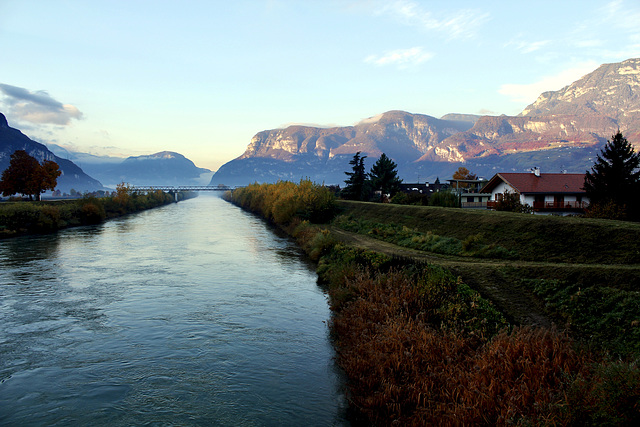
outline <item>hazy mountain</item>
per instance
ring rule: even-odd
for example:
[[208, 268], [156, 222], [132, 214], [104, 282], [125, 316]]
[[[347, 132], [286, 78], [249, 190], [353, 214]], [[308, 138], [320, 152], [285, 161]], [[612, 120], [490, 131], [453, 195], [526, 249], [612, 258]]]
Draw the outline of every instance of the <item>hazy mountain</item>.
[[57, 156], [48, 149], [45, 145], [35, 142], [18, 130], [13, 128], [9, 127], [5, 116], [0, 112], [0, 172], [5, 170], [10, 165], [10, 156], [17, 150], [24, 150], [30, 155], [39, 161], [48, 160], [55, 161], [59, 166], [62, 174], [57, 181], [58, 184], [56, 188], [64, 192], [68, 192], [72, 188], [80, 192], [99, 190], [103, 189], [102, 183], [89, 176], [79, 167], [71, 161]]
[[192, 185], [206, 185], [211, 178], [211, 171], [207, 169], [198, 167], [190, 160], [178, 153], [167, 151], [151, 154], [153, 155], [133, 156], [125, 159], [105, 156], [94, 156], [83, 153], [73, 153], [85, 170], [109, 187], [113, 187], [122, 182], [140, 186], [155, 185], [169, 185], [173, 186]]
[[125, 159], [122, 157], [117, 157], [105, 155], [100, 156], [87, 153], [72, 151], [58, 145], [50, 143], [46, 143], [47, 148], [57, 156], [72, 161], [82, 167], [86, 164], [103, 163], [109, 163], [113, 164], [120, 163]]
[[262, 182], [308, 177], [318, 182], [342, 184], [345, 178], [344, 172], [350, 169], [348, 162], [358, 150], [368, 157], [368, 167], [383, 151], [396, 162], [401, 176], [405, 181], [447, 179], [459, 166], [464, 165], [475, 173], [489, 177], [498, 171], [526, 171], [535, 166], [547, 171], [583, 172], [592, 166], [595, 156], [606, 142], [619, 128], [632, 144], [640, 144], [640, 59], [631, 59], [620, 63], [603, 65], [593, 72], [559, 91], [544, 93], [518, 116], [479, 116], [460, 114], [448, 114], [439, 119], [426, 115], [392, 111], [364, 120], [356, 125], [329, 129], [297, 126], [260, 132], [253, 137], [244, 154], [221, 167], [211, 180], [211, 184], [240, 185], [255, 181]]

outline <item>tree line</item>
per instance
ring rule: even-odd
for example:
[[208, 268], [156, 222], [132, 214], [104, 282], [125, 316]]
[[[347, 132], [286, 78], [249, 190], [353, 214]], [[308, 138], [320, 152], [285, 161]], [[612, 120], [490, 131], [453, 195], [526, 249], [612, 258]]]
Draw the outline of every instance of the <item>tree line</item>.
[[366, 172], [364, 162], [367, 156], [360, 156], [361, 152], [357, 152], [349, 163], [352, 167], [352, 172], [344, 172], [349, 178], [345, 181], [346, 187], [341, 191], [341, 196], [346, 199], [353, 200], [369, 200], [373, 194], [378, 193], [381, 201], [383, 201], [392, 195], [399, 191], [402, 180], [398, 176], [396, 163], [383, 153], [371, 168], [370, 172]]
[[[583, 189], [590, 201], [590, 205], [586, 212], [587, 217], [640, 221], [640, 160], [640, 156], [619, 130], [602, 149], [590, 171], [586, 171]], [[351, 170], [344, 173], [348, 176], [345, 188], [339, 193], [342, 198], [352, 200], [367, 200], [388, 201], [395, 193], [399, 192], [402, 181], [398, 176], [396, 163], [383, 153], [368, 173], [363, 163], [367, 156], [363, 156], [358, 151], [349, 163]], [[533, 212], [530, 207], [521, 203], [518, 193], [506, 193], [497, 209], [526, 213]], [[478, 176], [461, 166], [453, 175], [453, 179], [466, 180], [475, 180]], [[436, 204], [446, 206], [457, 206], [455, 196]], [[438, 198], [446, 198], [447, 194], [437, 193]], [[465, 187], [466, 183], [460, 183], [459, 187]]]

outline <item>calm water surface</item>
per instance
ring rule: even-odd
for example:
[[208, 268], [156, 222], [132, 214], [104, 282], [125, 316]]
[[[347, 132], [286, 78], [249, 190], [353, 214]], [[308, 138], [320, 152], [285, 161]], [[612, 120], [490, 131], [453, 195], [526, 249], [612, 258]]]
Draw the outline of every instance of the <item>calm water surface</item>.
[[335, 366], [326, 323], [330, 315], [325, 294], [316, 286], [316, 275], [292, 242], [275, 234], [258, 219], [215, 196], [205, 196], [95, 226], [65, 230], [56, 235], [0, 240], [0, 425], [345, 425], [341, 378]]

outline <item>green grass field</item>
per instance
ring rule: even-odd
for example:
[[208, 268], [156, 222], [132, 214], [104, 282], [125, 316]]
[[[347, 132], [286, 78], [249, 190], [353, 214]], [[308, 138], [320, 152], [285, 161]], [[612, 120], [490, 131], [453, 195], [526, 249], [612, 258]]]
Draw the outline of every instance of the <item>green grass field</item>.
[[[589, 344], [616, 354], [640, 355], [640, 224], [619, 221], [566, 217], [542, 216], [492, 211], [338, 201], [341, 212], [333, 222], [333, 226], [396, 245], [434, 254], [428, 262], [445, 266], [492, 301], [516, 323], [526, 323], [539, 319], [538, 323], [553, 322]], [[432, 247], [422, 244], [423, 240], [438, 241]]]

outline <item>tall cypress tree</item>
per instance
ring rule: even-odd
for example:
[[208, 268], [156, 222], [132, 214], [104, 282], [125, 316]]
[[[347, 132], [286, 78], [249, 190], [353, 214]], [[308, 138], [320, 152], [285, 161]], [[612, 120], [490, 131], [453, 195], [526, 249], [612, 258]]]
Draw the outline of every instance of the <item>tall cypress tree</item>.
[[584, 187], [591, 204], [595, 206], [602, 206], [606, 204], [612, 204], [622, 209], [626, 207], [627, 212], [637, 219], [639, 211], [640, 204], [636, 201], [640, 187], [640, 154], [634, 152], [633, 146], [623, 136], [619, 130], [606, 145], [598, 156], [597, 160], [591, 170], [586, 172]]
[[345, 182], [346, 185], [342, 192], [344, 198], [352, 200], [363, 200], [365, 196], [367, 176], [365, 171], [364, 160], [367, 156], [360, 156], [360, 152], [357, 152], [349, 163], [352, 167], [352, 172], [344, 172], [349, 178]]

